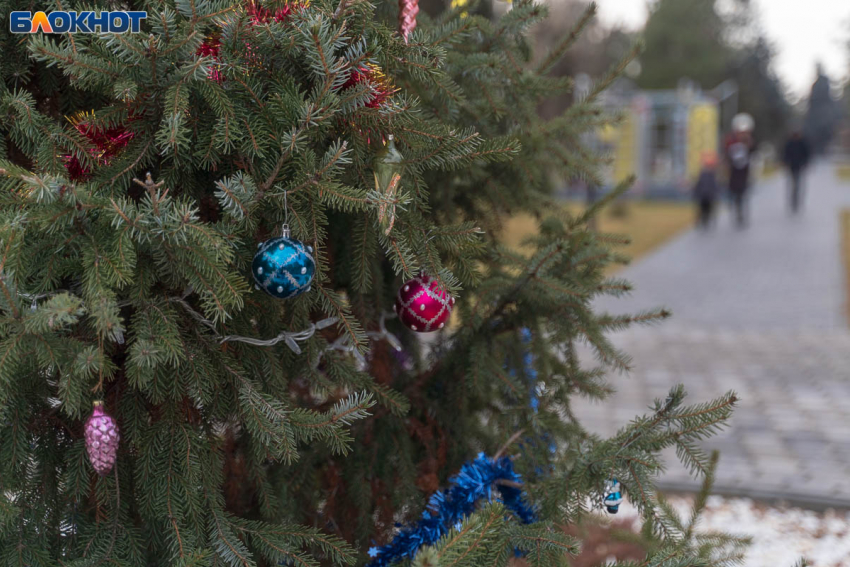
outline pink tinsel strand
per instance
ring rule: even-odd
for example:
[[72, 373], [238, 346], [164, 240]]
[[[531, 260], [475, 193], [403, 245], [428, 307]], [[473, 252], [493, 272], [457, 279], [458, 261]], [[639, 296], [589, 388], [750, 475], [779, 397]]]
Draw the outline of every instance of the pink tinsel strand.
[[409, 34], [416, 28], [417, 23], [416, 18], [419, 11], [419, 0], [399, 0], [399, 32], [407, 43]]
[[98, 474], [103, 476], [109, 473], [115, 465], [120, 438], [118, 427], [114, 418], [105, 412], [102, 402], [95, 402], [93, 411], [85, 425], [85, 443], [88, 456], [93, 467]]

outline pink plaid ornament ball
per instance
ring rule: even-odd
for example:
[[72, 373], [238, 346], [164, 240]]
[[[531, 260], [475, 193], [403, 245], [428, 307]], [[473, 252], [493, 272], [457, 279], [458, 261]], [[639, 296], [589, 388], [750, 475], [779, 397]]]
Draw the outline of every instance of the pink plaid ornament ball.
[[90, 462], [97, 473], [102, 476], [108, 474], [112, 469], [116, 461], [120, 437], [117, 424], [113, 417], [105, 412], [102, 401], [95, 401], [93, 411], [85, 425], [85, 445]]
[[418, 332], [429, 332], [443, 329], [450, 316], [456, 300], [448, 292], [440, 290], [437, 280], [425, 274], [420, 275], [406, 282], [399, 290], [394, 307], [396, 313], [403, 324], [412, 330]]

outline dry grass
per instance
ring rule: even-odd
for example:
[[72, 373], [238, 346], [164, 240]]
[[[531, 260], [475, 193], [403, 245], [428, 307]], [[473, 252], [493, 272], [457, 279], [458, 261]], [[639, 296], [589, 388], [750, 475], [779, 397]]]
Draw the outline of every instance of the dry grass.
[[760, 180], [765, 180], [771, 178], [783, 170], [783, 166], [781, 162], [771, 161], [766, 163], [762, 171], [760, 176]]
[[[598, 229], [603, 232], [619, 233], [628, 235], [632, 242], [619, 250], [634, 260], [652, 251], [670, 239], [693, 225], [695, 216], [692, 204], [675, 202], [648, 202], [631, 202], [620, 205], [623, 213], [615, 215], [611, 209], [602, 211], [598, 218]], [[503, 239], [503, 243], [518, 250], [523, 239], [537, 231], [538, 227], [536, 220], [528, 215], [518, 215], [506, 223]], [[581, 204], [564, 204], [571, 212], [578, 213], [583, 209]], [[623, 266], [612, 266], [609, 274], [616, 271]]]
[[836, 175], [841, 181], [850, 182], [850, 164], [841, 164], [836, 167]]
[[841, 251], [844, 264], [845, 274], [845, 284], [847, 292], [846, 294], [845, 313], [850, 323], [850, 209], [843, 209], [841, 212]]

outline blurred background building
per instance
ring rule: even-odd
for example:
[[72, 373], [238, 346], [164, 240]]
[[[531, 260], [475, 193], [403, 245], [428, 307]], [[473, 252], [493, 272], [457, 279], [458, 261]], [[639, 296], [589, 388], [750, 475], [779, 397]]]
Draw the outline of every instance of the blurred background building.
[[606, 184], [613, 185], [635, 174], [636, 180], [632, 191], [633, 195], [676, 198], [690, 194], [691, 187], [699, 172], [703, 156], [708, 153], [716, 153], [720, 148], [721, 101], [718, 96], [704, 92], [692, 81], [682, 80], [676, 89], [645, 90], [637, 88], [631, 80], [625, 79], [617, 82], [603, 94], [602, 101], [610, 112], [619, 114], [620, 119], [601, 128], [595, 141], [598, 150], [610, 154], [611, 160], [606, 170]]

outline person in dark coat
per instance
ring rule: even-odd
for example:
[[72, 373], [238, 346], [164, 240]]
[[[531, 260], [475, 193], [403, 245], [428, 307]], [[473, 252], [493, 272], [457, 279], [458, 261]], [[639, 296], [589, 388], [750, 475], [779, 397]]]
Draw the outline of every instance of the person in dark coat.
[[713, 152], [706, 152], [702, 157], [702, 165], [700, 173], [693, 190], [694, 196], [697, 206], [697, 226], [703, 229], [709, 229], [712, 223], [716, 202], [720, 194], [720, 188], [717, 178], [716, 170], [717, 162], [717, 155]]
[[747, 224], [745, 207], [746, 203], [746, 195], [749, 185], [749, 174], [751, 157], [754, 149], [754, 143], [750, 131], [744, 130], [735, 130], [727, 140], [725, 152], [729, 171], [729, 189], [733, 202], [737, 226], [742, 229]]
[[791, 133], [791, 134], [785, 145], [783, 155], [783, 162], [789, 170], [791, 182], [790, 203], [791, 213], [797, 213], [800, 206], [802, 187], [801, 180], [803, 171], [807, 166], [809, 162], [811, 154], [809, 145], [798, 130]]

